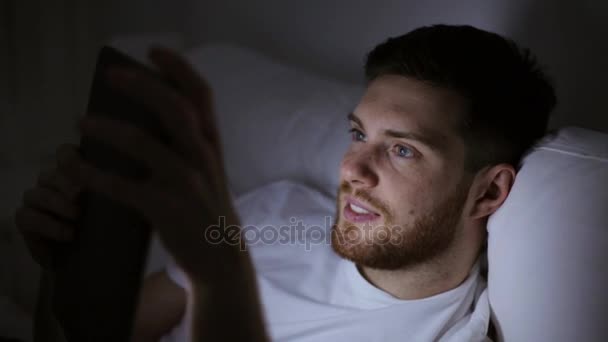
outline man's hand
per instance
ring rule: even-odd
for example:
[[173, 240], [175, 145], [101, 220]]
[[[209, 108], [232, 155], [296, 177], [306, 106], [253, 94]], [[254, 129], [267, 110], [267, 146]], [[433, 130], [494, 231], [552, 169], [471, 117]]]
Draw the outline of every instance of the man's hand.
[[106, 173], [81, 160], [77, 163], [73, 163], [69, 169], [84, 187], [134, 208], [143, 215], [160, 236], [166, 247], [187, 274], [199, 278], [208, 276], [213, 277], [223, 267], [217, 263], [218, 255], [233, 249], [237, 251], [239, 246], [211, 245], [204, 241], [204, 230], [221, 216], [225, 216], [228, 223], [237, 224], [237, 217], [233, 209], [226, 183], [218, 133], [214, 123], [212, 99], [210, 88], [182, 58], [168, 50], [155, 49], [150, 52], [150, 57], [164, 75], [178, 86], [179, 92], [146, 74], [131, 69], [111, 69], [108, 75], [111, 86], [145, 106], [157, 115], [172, 138], [173, 146], [166, 146], [144, 130], [125, 122], [99, 117], [86, 117], [81, 123], [82, 133], [109, 145], [146, 164], [150, 171], [149, 177], [144, 181], [134, 181], [117, 175]]
[[133, 208], [141, 214], [158, 233], [165, 246], [191, 280], [192, 326], [192, 341], [215, 341], [232, 340], [267, 341], [253, 269], [249, 255], [240, 248], [240, 236], [234, 237], [234, 244], [228, 241], [218, 244], [205, 241], [205, 230], [223, 215], [228, 225], [238, 225], [238, 219], [232, 205], [226, 182], [219, 137], [214, 121], [211, 90], [187, 62], [169, 50], [154, 49], [149, 56], [164, 75], [179, 87], [179, 92], [148, 75], [133, 70], [113, 69], [108, 75], [111, 86], [145, 106], [158, 116], [170, 135], [171, 146], [166, 146], [145, 131], [131, 124], [99, 117], [86, 117], [81, 124], [82, 133], [111, 146], [145, 164], [150, 172], [144, 181], [136, 181], [102, 171], [83, 161], [72, 163], [68, 169], [83, 187], [106, 196]]
[[15, 212], [15, 223], [21, 233], [34, 260], [46, 270], [52, 269], [55, 254], [63, 245], [71, 242], [78, 228], [76, 223], [81, 214], [82, 209], [77, 199], [82, 187], [70, 177], [66, 170], [66, 164], [74, 162], [81, 158], [77, 146], [69, 144], [63, 144], [56, 150], [56, 165], [49, 169], [41, 172], [34, 186], [24, 192], [22, 204]]

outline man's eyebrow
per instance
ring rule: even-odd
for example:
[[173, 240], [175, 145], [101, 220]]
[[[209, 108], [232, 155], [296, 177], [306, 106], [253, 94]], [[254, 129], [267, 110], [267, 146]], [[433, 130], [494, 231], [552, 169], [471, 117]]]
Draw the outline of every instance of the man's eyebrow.
[[404, 132], [392, 130], [385, 130], [384, 135], [391, 137], [417, 141], [425, 145], [434, 150], [439, 151], [443, 150], [445, 146], [445, 139], [441, 135], [435, 134], [422, 134], [411, 132]]
[[356, 123], [361, 127], [364, 128], [362, 121], [353, 113], [349, 113], [347, 117], [349, 121], [352, 121]]
[[[393, 130], [389, 129], [390, 130], [384, 130], [384, 135], [391, 137], [409, 140], [417, 141], [425, 145], [434, 150], [439, 151], [445, 149], [445, 140], [442, 135], [431, 132], [418, 133], [412, 132], [405, 132]], [[362, 121], [353, 113], [348, 113], [348, 119], [358, 124], [362, 128], [364, 128]]]

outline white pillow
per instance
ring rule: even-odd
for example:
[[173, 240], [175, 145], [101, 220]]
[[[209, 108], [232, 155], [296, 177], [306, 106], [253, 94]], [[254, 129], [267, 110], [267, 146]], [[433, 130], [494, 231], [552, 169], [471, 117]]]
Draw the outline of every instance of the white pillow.
[[503, 206], [490, 218], [488, 226], [489, 297], [498, 331], [503, 341], [601, 341], [608, 336], [605, 323], [608, 312], [608, 187], [608, 134], [572, 127], [559, 130], [556, 136], [547, 138], [525, 158], [511, 192]]
[[363, 87], [330, 79], [280, 63], [254, 51], [233, 45], [209, 45], [186, 51], [186, 56], [213, 88], [216, 108], [217, 122], [222, 139], [227, 174], [231, 189], [237, 195], [276, 180], [288, 179], [305, 183], [334, 197], [338, 185], [339, 164], [348, 145], [348, 133], [347, 114], [353, 110], [363, 92]]

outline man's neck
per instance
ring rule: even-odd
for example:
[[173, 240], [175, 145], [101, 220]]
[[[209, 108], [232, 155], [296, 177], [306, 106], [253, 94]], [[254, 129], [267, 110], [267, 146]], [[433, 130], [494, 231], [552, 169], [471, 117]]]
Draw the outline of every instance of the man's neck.
[[358, 270], [365, 279], [373, 285], [397, 298], [407, 300], [421, 299], [445, 292], [457, 287], [466, 280], [476, 260], [465, 260], [457, 265], [452, 262], [443, 262], [437, 261], [413, 266], [406, 269], [392, 270], [380, 270], [357, 265]]

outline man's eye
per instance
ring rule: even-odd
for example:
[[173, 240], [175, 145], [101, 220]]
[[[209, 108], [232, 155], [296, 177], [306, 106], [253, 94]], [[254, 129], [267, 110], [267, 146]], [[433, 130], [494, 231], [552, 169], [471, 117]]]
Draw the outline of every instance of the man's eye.
[[352, 141], [365, 141], [365, 136], [360, 130], [353, 128], [348, 131], [350, 132]]
[[394, 148], [395, 153], [400, 157], [406, 158], [410, 158], [414, 156], [414, 154], [413, 150], [407, 147], [400, 145], [396, 145]]

